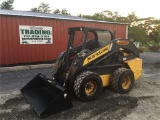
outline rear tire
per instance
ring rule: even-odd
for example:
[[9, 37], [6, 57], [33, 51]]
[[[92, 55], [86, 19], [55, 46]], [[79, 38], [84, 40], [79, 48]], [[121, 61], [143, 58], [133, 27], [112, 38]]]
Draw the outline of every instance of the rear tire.
[[134, 76], [133, 72], [129, 69], [123, 68], [117, 68], [119, 69], [115, 70], [111, 78], [111, 86], [114, 90], [116, 92], [124, 94], [129, 92], [133, 87], [134, 83]]
[[82, 72], [79, 76], [78, 74], [78, 76], [74, 82], [74, 92], [75, 94], [80, 100], [85, 101], [91, 101], [97, 99], [102, 92], [103, 87], [102, 86], [102, 81], [99, 75], [93, 72], [87, 71]]

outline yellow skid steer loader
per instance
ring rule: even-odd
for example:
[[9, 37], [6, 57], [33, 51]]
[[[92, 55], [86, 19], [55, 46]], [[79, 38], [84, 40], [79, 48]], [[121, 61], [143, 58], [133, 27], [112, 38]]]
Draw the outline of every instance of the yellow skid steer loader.
[[28, 102], [33, 108], [39, 116], [39, 117], [43, 117], [68, 109], [72, 107], [71, 96], [73, 94], [82, 101], [91, 101], [97, 99], [100, 95], [102, 91], [103, 87], [111, 86], [115, 92], [122, 93], [127, 93], [131, 90], [133, 86], [135, 81], [141, 76], [142, 72], [142, 59], [139, 58], [139, 54], [138, 50], [134, 44], [130, 41], [126, 39], [115, 39], [114, 34], [110, 30], [94, 28], [82, 27], [68, 28], [69, 37], [68, 46], [66, 51], [62, 52], [56, 61], [52, 79], [46, 77], [40, 73], [34, 77], [34, 78], [20, 90]]

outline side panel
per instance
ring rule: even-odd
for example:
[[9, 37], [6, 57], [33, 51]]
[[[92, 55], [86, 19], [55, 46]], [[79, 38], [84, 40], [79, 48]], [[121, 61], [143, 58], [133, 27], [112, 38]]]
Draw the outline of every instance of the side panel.
[[136, 58], [132, 60], [125, 61], [125, 63], [127, 63], [132, 71], [133, 71], [134, 75], [134, 79], [137, 80], [142, 74], [142, 59]]
[[109, 74], [105, 74], [107, 75], [100, 75], [101, 79], [102, 79], [102, 83], [103, 87], [109, 86], [110, 82], [110, 79], [111, 75]]
[[100, 57], [108, 52], [110, 48], [111, 44], [110, 44], [106, 46], [97, 51], [90, 55], [86, 58], [85, 59], [83, 65], [83, 66], [87, 64]]

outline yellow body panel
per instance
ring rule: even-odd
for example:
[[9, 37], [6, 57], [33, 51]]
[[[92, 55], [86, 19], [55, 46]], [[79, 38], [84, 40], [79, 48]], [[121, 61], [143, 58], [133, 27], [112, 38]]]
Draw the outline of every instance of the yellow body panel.
[[110, 44], [106, 46], [97, 51], [90, 55], [86, 58], [85, 59], [83, 65], [83, 66], [91, 62], [96, 59], [105, 54], [109, 51], [110, 47], [111, 44]]
[[108, 74], [105, 74], [107, 75], [100, 75], [101, 79], [102, 79], [102, 83], [103, 87], [109, 86], [110, 82], [110, 76], [112, 75]]
[[137, 80], [142, 74], [142, 59], [137, 58], [130, 60], [124, 62], [127, 63], [132, 71], [133, 71], [134, 75], [134, 79]]
[[[125, 61], [129, 66], [132, 71], [133, 71], [134, 75], [134, 79], [137, 80], [142, 74], [142, 59], [136, 58], [131, 60]], [[110, 82], [110, 80], [111, 74], [103, 74], [105, 75], [100, 75], [101, 79], [102, 79], [102, 83], [103, 87], [109, 86]]]

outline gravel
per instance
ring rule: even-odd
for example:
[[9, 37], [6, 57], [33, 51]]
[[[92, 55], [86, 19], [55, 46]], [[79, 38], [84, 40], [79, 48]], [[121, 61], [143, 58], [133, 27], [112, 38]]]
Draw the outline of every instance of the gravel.
[[[119, 94], [114, 92], [109, 88], [104, 88], [103, 92], [99, 99], [91, 102], [84, 103], [75, 98], [72, 99], [73, 107], [70, 109], [50, 116], [46, 118], [46, 120], [55, 119], [82, 120], [80, 119], [104, 120], [102, 119], [113, 120], [139, 120], [137, 119], [144, 120], [159, 120], [160, 116], [160, 76], [160, 53], [151, 53], [147, 52], [145, 53], [141, 53], [141, 57], [143, 60], [143, 74], [141, 78], [137, 81], [136, 81], [134, 86], [132, 90], [127, 94]], [[20, 89], [33, 78], [36, 74], [40, 73], [44, 74], [48, 77], [51, 77], [52, 68], [39, 68], [41, 69], [27, 70], [10, 72], [2, 73], [0, 75], [0, 118], [3, 120], [14, 120], [18, 119], [22, 120], [40, 120], [36, 114], [20, 93]]]

